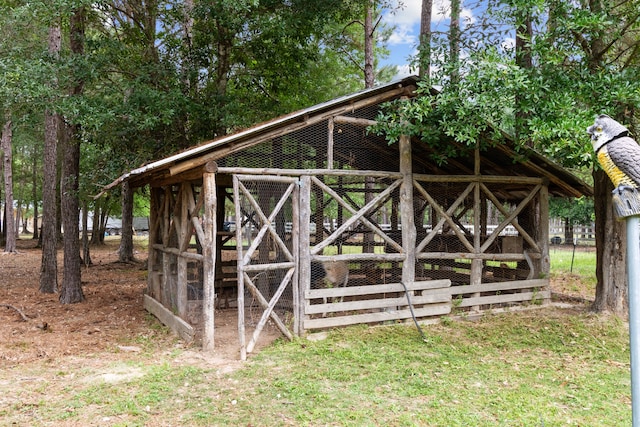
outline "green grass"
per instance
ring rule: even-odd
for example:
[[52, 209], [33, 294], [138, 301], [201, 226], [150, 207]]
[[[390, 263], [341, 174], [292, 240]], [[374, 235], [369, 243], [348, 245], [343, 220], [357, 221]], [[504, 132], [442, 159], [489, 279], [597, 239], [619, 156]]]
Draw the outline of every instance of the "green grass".
[[224, 376], [213, 366], [190, 367], [172, 363], [168, 352], [159, 352], [154, 359], [139, 360], [132, 368], [144, 371], [144, 377], [118, 384], [88, 383], [78, 374], [73, 386], [40, 401], [37, 405], [15, 407], [22, 419], [12, 412], [2, 414], [6, 422], [29, 419], [29, 425], [86, 425], [91, 424], [133, 426], [153, 425], [368, 426], [579, 426], [630, 426], [630, 394], [628, 337], [625, 325], [617, 319], [548, 308], [540, 310], [489, 315], [476, 322], [445, 322], [425, 327], [426, 343], [413, 326], [370, 327], [361, 326], [332, 331], [325, 340], [279, 342], [258, 354], [240, 369]]
[[580, 283], [573, 283], [571, 286], [583, 287], [583, 291], [595, 292], [596, 280], [596, 254], [595, 250], [587, 251], [582, 251], [578, 250], [574, 253], [572, 249], [559, 249], [552, 247], [550, 251], [551, 266], [550, 270], [552, 278], [568, 279], [570, 278]]

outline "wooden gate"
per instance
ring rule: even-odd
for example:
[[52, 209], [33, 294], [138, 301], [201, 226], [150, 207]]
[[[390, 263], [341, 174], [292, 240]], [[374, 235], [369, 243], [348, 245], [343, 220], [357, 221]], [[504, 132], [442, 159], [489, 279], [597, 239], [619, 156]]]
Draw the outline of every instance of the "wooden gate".
[[[246, 359], [247, 353], [252, 352], [269, 318], [286, 337], [292, 339], [297, 326], [297, 316], [293, 315], [299, 304], [298, 288], [292, 284], [297, 283], [298, 243], [296, 238], [299, 225], [299, 187], [297, 178], [270, 176], [234, 175], [233, 184], [236, 222], [236, 240], [238, 267], [238, 321], [241, 359]], [[253, 302], [258, 303], [256, 322], [248, 321], [246, 309], [253, 311]], [[246, 339], [247, 326], [255, 327], [247, 343]], [[249, 305], [245, 302], [245, 289], [253, 299]]]

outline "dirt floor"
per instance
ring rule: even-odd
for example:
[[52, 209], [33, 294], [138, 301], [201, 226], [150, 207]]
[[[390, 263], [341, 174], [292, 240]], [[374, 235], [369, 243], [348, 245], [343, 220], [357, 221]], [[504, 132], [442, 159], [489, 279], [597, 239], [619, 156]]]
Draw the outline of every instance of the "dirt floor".
[[[140, 351], [139, 343], [153, 340], [156, 345], [170, 349], [176, 346], [192, 350], [194, 355], [199, 354], [199, 343], [183, 343], [161, 326], [155, 318], [143, 309], [143, 291], [146, 286], [146, 252], [143, 248], [135, 252], [137, 263], [119, 263], [117, 257], [118, 241], [109, 241], [106, 245], [91, 249], [92, 265], [82, 270], [82, 282], [85, 301], [77, 304], [61, 305], [58, 300], [58, 294], [43, 294], [39, 292], [39, 272], [42, 254], [33, 240], [19, 240], [17, 254], [0, 253], [0, 335], [0, 367], [10, 367], [33, 361], [57, 360], [65, 356], [81, 357], [99, 354], [111, 354], [115, 357], [122, 353]], [[239, 350], [237, 330], [237, 311], [233, 309], [216, 310], [215, 358], [217, 363], [236, 365], [239, 358]], [[267, 328], [257, 348], [267, 345], [280, 335], [278, 331]], [[59, 271], [62, 265], [62, 251], [59, 251]], [[61, 271], [58, 285], [62, 283]]]

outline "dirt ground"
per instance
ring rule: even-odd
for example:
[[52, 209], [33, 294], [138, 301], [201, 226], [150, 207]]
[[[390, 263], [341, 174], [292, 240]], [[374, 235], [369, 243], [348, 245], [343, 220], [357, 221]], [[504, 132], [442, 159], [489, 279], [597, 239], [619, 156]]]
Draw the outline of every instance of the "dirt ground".
[[[178, 348], [191, 350], [194, 355], [205, 357], [199, 350], [199, 343], [185, 344], [159, 325], [158, 321], [143, 309], [143, 291], [146, 286], [146, 251], [142, 249], [135, 252], [136, 263], [119, 263], [117, 257], [118, 241], [110, 241], [104, 246], [90, 249], [93, 265], [82, 269], [82, 282], [85, 301], [77, 304], [61, 305], [58, 300], [58, 294], [43, 294], [38, 291], [41, 253], [33, 240], [18, 240], [18, 254], [0, 254], [0, 367], [14, 367], [26, 362], [56, 360], [66, 356], [78, 357], [107, 354], [117, 357], [123, 353], [140, 351], [141, 343], [152, 341], [160, 348]], [[215, 355], [217, 363], [236, 365], [239, 357], [237, 330], [237, 313], [234, 309], [216, 310]], [[259, 342], [259, 347], [267, 345], [280, 335], [275, 331], [266, 330], [264, 342]], [[62, 251], [59, 251], [59, 284], [62, 284]]]

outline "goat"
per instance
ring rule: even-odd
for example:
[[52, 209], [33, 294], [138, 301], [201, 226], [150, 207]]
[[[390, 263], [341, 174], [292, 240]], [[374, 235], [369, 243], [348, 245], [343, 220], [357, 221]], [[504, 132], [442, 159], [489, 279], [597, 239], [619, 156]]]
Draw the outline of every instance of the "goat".
[[[313, 287], [346, 287], [349, 279], [349, 271], [347, 263], [343, 261], [331, 261], [324, 263], [313, 261], [311, 264], [311, 283]], [[327, 304], [327, 299], [323, 297], [323, 303]], [[339, 298], [338, 302], [342, 302], [342, 298]], [[332, 302], [336, 302], [335, 298]], [[322, 316], [325, 317], [326, 313]]]

